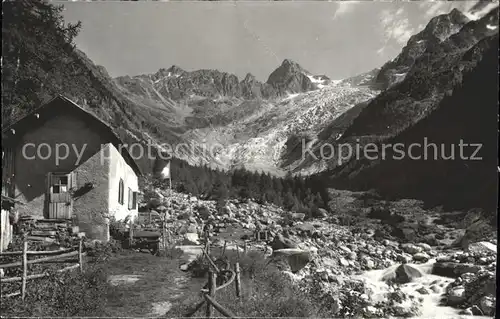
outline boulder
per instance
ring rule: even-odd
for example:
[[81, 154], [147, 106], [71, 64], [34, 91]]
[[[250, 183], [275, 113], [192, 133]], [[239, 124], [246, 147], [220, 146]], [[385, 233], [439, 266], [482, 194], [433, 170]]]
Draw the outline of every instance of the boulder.
[[449, 305], [458, 305], [464, 302], [465, 300], [465, 288], [462, 286], [458, 286], [449, 290], [447, 297], [447, 301]]
[[324, 218], [328, 216], [328, 214], [327, 210], [326, 210], [322, 208], [318, 208], [316, 214], [318, 218]]
[[167, 209], [168, 208], [163, 205], [160, 206], [155, 209], [160, 212], [165, 212]]
[[474, 243], [468, 245], [467, 250], [474, 253], [497, 253], [497, 247], [496, 245], [489, 242], [483, 241], [482, 242], [478, 242]]
[[417, 244], [417, 246], [422, 248], [425, 252], [428, 252], [432, 250], [431, 246], [429, 244], [425, 243], [421, 243]]
[[340, 265], [346, 267], [350, 264], [349, 263], [345, 258], [340, 258], [339, 261]]
[[423, 251], [423, 248], [415, 245], [414, 244], [406, 243], [407, 244], [403, 244], [401, 247], [403, 250], [405, 252], [413, 255], [414, 254], [419, 253]]
[[429, 260], [429, 255], [423, 252], [421, 252], [413, 255], [413, 259], [416, 261], [418, 261], [425, 262]]
[[406, 253], [401, 253], [403, 254], [397, 254], [396, 257], [396, 261], [403, 263], [408, 263], [412, 261], [412, 256]]
[[380, 314], [380, 310], [376, 308], [373, 306], [366, 306], [362, 311], [365, 318], [367, 318], [378, 317]]
[[494, 297], [492, 296], [484, 296], [480, 299], [479, 306], [480, 310], [482, 311], [483, 315], [488, 316], [493, 316], [495, 313], [496, 301]]
[[177, 216], [178, 221], [179, 220], [188, 220], [192, 215], [188, 212], [183, 212], [181, 213]]
[[274, 252], [274, 250], [276, 250], [292, 248], [297, 248], [298, 244], [291, 240], [291, 239], [283, 237], [283, 235], [279, 234], [277, 236], [276, 235], [270, 245]]
[[367, 269], [371, 269], [375, 267], [375, 263], [374, 262], [371, 258], [367, 257], [365, 257], [362, 259], [364, 264]]
[[300, 220], [300, 221], [304, 220], [306, 215], [303, 213], [292, 213], [291, 216], [292, 219], [295, 220]]
[[477, 273], [482, 267], [475, 265], [466, 263], [446, 262], [436, 262], [433, 266], [432, 270], [432, 274], [435, 275], [452, 278], [457, 278], [466, 273]]
[[182, 244], [185, 245], [199, 245], [199, 237], [197, 233], [186, 233], [184, 236], [184, 238]]
[[476, 305], [475, 305], [471, 307], [466, 309], [467, 310], [469, 310], [471, 315], [482, 316], [484, 315], [483, 311]]
[[410, 265], [406, 264], [400, 264], [397, 268], [388, 270], [382, 277], [382, 280], [386, 282], [393, 282], [397, 283], [402, 284], [410, 282], [415, 278], [421, 277], [424, 275], [418, 269]]
[[292, 273], [296, 273], [305, 267], [311, 260], [311, 255], [309, 251], [294, 248], [285, 249], [273, 250], [272, 258], [276, 260], [286, 260], [290, 268]]
[[429, 292], [426, 288], [422, 286], [423, 287], [418, 288], [416, 291], [421, 294], [424, 295], [430, 294], [429, 293]]

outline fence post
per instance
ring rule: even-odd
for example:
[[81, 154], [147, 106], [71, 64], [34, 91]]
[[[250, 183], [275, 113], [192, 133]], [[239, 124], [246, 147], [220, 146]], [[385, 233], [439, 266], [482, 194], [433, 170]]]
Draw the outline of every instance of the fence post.
[[225, 239], [222, 253], [222, 256], [225, 256], [226, 246], [227, 242]]
[[22, 265], [23, 269], [22, 282], [21, 290], [22, 298], [23, 302], [25, 299], [26, 292], [27, 272], [28, 261], [27, 258], [28, 242], [26, 238], [27, 237], [24, 237], [23, 242], [23, 246]]
[[80, 272], [83, 272], [83, 253], [82, 255], [83, 249], [83, 238], [81, 238], [79, 242], [78, 255], [79, 260], [79, 264]]
[[240, 272], [240, 267], [239, 262], [236, 262], [234, 266], [235, 270], [235, 278], [236, 296], [239, 298], [241, 295], [241, 289]]
[[133, 239], [133, 223], [131, 218], [130, 222], [129, 239], [129, 243], [130, 249], [132, 249]]
[[[217, 276], [215, 272], [211, 271], [209, 271], [209, 283], [208, 281], [209, 289], [209, 293], [208, 291], [209, 296], [215, 299], [216, 283], [216, 278]], [[207, 318], [211, 318], [212, 316], [212, 306], [210, 302], [207, 302], [206, 315]]]

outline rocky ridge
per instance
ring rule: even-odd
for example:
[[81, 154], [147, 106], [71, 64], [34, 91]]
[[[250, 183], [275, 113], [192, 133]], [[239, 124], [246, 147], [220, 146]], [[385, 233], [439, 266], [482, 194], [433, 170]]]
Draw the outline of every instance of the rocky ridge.
[[435, 46], [439, 46], [439, 44], [449, 38], [450, 36], [459, 32], [462, 27], [470, 21], [464, 14], [457, 9], [453, 9], [450, 13], [437, 16], [431, 19], [425, 28], [420, 32], [410, 37], [406, 45], [397, 57], [383, 65], [377, 75], [373, 80], [375, 85], [382, 89], [386, 89], [402, 81], [417, 59], [421, 57], [426, 51]]

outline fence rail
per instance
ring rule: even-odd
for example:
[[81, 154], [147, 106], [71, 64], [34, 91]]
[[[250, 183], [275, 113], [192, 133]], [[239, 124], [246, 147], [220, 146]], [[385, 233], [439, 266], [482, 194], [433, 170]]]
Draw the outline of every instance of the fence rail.
[[[25, 238], [23, 244], [23, 251], [5, 252], [0, 252], [0, 257], [7, 256], [20, 256], [22, 257], [21, 261], [5, 264], [0, 264], [0, 269], [8, 268], [21, 267], [23, 271], [22, 277], [4, 277], [0, 278], [0, 284], [17, 282], [21, 280], [21, 287], [20, 291], [3, 295], [0, 297], [7, 298], [21, 295], [23, 301], [26, 295], [26, 291], [27, 281], [30, 280], [42, 278], [49, 276], [49, 274], [45, 273], [28, 275], [28, 265], [35, 264], [60, 263], [75, 263], [75, 264], [58, 270], [55, 272], [61, 273], [79, 268], [83, 272], [83, 257], [87, 255], [83, 251], [83, 240], [80, 241], [77, 249], [73, 248], [65, 249], [57, 251], [28, 251], [28, 238]], [[31, 260], [28, 260], [28, 256], [49, 256]], [[77, 257], [78, 258], [66, 259], [69, 257]]]
[[[224, 316], [228, 318], [238, 318], [223, 306], [216, 301], [216, 292], [229, 286], [234, 282], [236, 290], [236, 296], [240, 299], [242, 287], [240, 276], [240, 269], [239, 262], [234, 263], [234, 270], [230, 269], [229, 261], [226, 265], [226, 269], [219, 269], [216, 264], [209, 255], [210, 247], [210, 243], [208, 240], [205, 247], [206, 248], [202, 249], [204, 258], [207, 258], [211, 268], [208, 274], [208, 288], [202, 288], [201, 291], [203, 294], [203, 300], [194, 306], [189, 312], [184, 315], [184, 317], [191, 317], [203, 307], [203, 305], [206, 305], [206, 309], [205, 318], [213, 318], [213, 309], [215, 309]], [[225, 282], [217, 286], [217, 277], [230, 272], [230, 278]], [[224, 245], [223, 254], [224, 256], [226, 243]]]

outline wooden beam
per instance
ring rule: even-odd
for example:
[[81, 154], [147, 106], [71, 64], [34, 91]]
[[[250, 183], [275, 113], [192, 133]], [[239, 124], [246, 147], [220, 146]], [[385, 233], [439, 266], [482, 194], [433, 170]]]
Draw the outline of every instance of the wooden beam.
[[83, 239], [80, 239], [79, 243], [78, 252], [78, 261], [80, 269], [80, 272], [83, 272]]
[[205, 303], [206, 301], [204, 298], [202, 301], [193, 308], [194, 309], [190, 311], [183, 316], [185, 317], [189, 317], [193, 316]]
[[241, 295], [241, 289], [240, 272], [240, 266], [238, 262], [236, 262], [234, 266], [235, 270], [235, 280], [236, 296], [239, 298]]
[[218, 268], [212, 260], [204, 248], [203, 250], [202, 250], [204, 254], [207, 258], [210, 263], [217, 273], [219, 273], [220, 270]]
[[209, 303], [217, 310], [226, 317], [236, 319], [237, 317], [233, 314], [218, 303], [211, 297], [207, 294], [204, 295], [204, 296], [208, 303]]
[[27, 253], [28, 243], [25, 237], [24, 239], [23, 246], [22, 269], [23, 268], [22, 278], [21, 293], [23, 302], [25, 299], [26, 291], [27, 271], [28, 262]]
[[[74, 256], [76, 256], [80, 253], [78, 251], [74, 251], [72, 252], [55, 256], [46, 257], [33, 260], [27, 260], [27, 264], [34, 264], [43, 262], [53, 260]], [[16, 262], [8, 264], [0, 264], [0, 268], [10, 268], [15, 267], [22, 266], [22, 262], [20, 261], [21, 262]]]
[[[7, 283], [21, 281], [22, 279], [22, 277], [11, 277], [9, 278], [0, 278], [0, 283]], [[27, 280], [37, 279], [45, 277], [49, 275], [49, 274], [44, 273], [46, 274], [41, 274], [31, 275], [27, 276], [26, 279]], [[74, 264], [76, 265], [69, 266], [59, 270], [56, 271], [59, 273], [65, 272], [67, 271], [78, 268], [79, 266], [78, 264]]]
[[[68, 248], [66, 249], [50, 251], [26, 251], [27, 255], [37, 256], [52, 255], [56, 255], [65, 253], [70, 252], [74, 250], [73, 248]], [[21, 251], [11, 251], [9, 252], [0, 252], [0, 256], [19, 256], [23, 254], [23, 252]]]
[[[217, 275], [215, 272], [211, 271], [209, 273], [209, 277], [208, 286], [209, 290], [208, 295], [206, 293], [205, 296], [207, 296], [209, 295], [215, 298], [216, 286], [216, 281]], [[206, 315], [207, 318], [212, 318], [212, 309], [211, 302], [207, 302]]]

